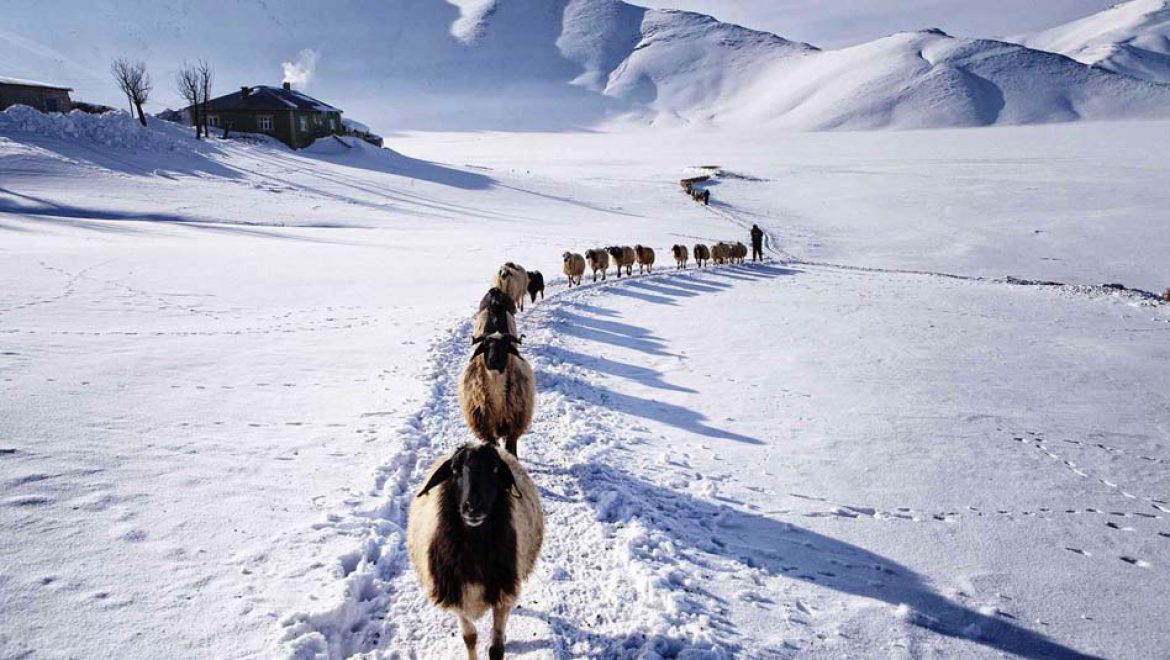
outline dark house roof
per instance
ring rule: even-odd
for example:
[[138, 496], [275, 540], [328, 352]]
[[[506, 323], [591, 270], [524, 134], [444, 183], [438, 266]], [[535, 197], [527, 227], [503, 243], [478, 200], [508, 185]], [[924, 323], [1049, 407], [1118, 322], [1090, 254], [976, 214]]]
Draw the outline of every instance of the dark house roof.
[[329, 105], [303, 93], [286, 87], [273, 87], [260, 85], [244, 88], [237, 92], [209, 100], [209, 110], [213, 112], [240, 111], [273, 112], [295, 110], [323, 112], [343, 112], [340, 109]]

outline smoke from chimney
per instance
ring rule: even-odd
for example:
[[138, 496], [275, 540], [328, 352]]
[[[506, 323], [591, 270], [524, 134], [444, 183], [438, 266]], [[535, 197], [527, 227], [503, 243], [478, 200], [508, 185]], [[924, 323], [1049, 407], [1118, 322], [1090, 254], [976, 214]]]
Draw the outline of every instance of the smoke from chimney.
[[283, 71], [283, 82], [302, 88], [306, 87], [313, 78], [319, 55], [315, 50], [307, 48], [300, 51], [295, 61], [287, 61], [282, 63]]

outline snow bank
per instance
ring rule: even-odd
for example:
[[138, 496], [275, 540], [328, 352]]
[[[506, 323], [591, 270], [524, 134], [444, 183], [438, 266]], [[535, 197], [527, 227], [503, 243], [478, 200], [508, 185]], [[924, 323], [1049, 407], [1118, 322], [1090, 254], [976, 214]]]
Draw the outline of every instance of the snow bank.
[[1132, 0], [1085, 18], [1038, 33], [1017, 37], [1013, 40], [1032, 48], [1063, 54], [1076, 60], [1115, 72], [1160, 82], [1170, 82], [1170, 3], [1165, 0]]
[[66, 114], [55, 113], [45, 114], [26, 106], [17, 105], [0, 112], [0, 135], [17, 135], [46, 137], [121, 149], [144, 151], [173, 151], [193, 148], [194, 142], [188, 132], [179, 127], [164, 121], [152, 120], [145, 129], [128, 113], [120, 111], [97, 115], [76, 111]]

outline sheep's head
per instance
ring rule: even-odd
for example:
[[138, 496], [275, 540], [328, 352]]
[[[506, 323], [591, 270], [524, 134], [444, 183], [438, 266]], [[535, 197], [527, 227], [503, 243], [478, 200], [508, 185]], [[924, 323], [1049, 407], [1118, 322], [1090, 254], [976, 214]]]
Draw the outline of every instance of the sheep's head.
[[515, 314], [516, 310], [515, 301], [502, 290], [496, 287], [492, 287], [481, 300], [479, 307], [480, 311], [489, 309], [495, 311], [505, 312]]
[[505, 371], [510, 356], [521, 357], [515, 345], [521, 344], [521, 339], [512, 335], [497, 332], [473, 339], [473, 344], [478, 345], [472, 355], [472, 359], [482, 355], [488, 369], [501, 373]]
[[563, 261], [564, 263], [568, 263], [570, 261], [572, 254], [568, 251], [567, 251], [563, 253]]
[[467, 444], [455, 451], [431, 476], [423, 490], [418, 494], [419, 498], [438, 485], [449, 480], [456, 491], [460, 518], [467, 527], [474, 528], [482, 525], [494, 509], [499, 498], [509, 496], [522, 497], [517, 489], [514, 475], [496, 447], [485, 444]]
[[622, 248], [617, 246], [606, 247], [606, 251], [612, 256], [616, 258], [620, 258], [622, 252]]
[[499, 279], [503, 282], [507, 282], [511, 276], [513, 271], [506, 266], [502, 266], [498, 272]]

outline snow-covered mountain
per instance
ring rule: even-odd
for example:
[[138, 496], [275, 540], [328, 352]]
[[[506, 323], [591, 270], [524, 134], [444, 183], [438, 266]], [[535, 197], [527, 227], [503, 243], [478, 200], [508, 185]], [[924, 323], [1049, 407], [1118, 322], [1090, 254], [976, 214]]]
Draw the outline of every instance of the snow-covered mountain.
[[[4, 9], [0, 41], [45, 57], [21, 59], [33, 70], [0, 72], [76, 85], [83, 99], [117, 105], [121, 101], [103, 68], [114, 57], [129, 54], [147, 60], [157, 81], [165, 81], [182, 60], [247, 51], [248, 58], [211, 57], [221, 92], [243, 84], [276, 83], [281, 62], [311, 48], [315, 67], [306, 78], [307, 91], [368, 122], [375, 131], [493, 129], [533, 131], [593, 128], [616, 120], [657, 125], [738, 126], [772, 125], [798, 129], [929, 128], [1143, 117], [1170, 114], [1170, 89], [1015, 44], [953, 37], [936, 30], [901, 33], [845, 49], [827, 50], [691, 12], [640, 7], [620, 0], [401, 0], [369, 6], [346, 5], [285, 15], [261, 3], [232, 5], [214, 16], [181, 12], [176, 4], [138, 2], [133, 19], [112, 11], [85, 15], [60, 11], [47, 16]], [[162, 105], [178, 105], [161, 82], [155, 100]], [[13, 63], [0, 56], [0, 69]], [[270, 36], [258, 43], [258, 29]]]
[[1014, 40], [1032, 48], [1064, 54], [1081, 62], [1111, 71], [1160, 82], [1170, 82], [1170, 3], [1166, 0], [1132, 0], [1085, 18], [1038, 33], [1020, 36]]
[[[1170, 90], [1088, 67], [1065, 57], [999, 41], [955, 38], [936, 30], [901, 33], [847, 49], [827, 51], [690, 12], [646, 9], [615, 0], [467, 0], [452, 30], [472, 62], [479, 80], [509, 86], [521, 81], [558, 88], [565, 83], [605, 96], [604, 101], [592, 100], [608, 117], [622, 115], [657, 124], [776, 125], [800, 129], [931, 128], [1155, 116], [1167, 112]], [[506, 66], [509, 59], [519, 59], [519, 65]]]

